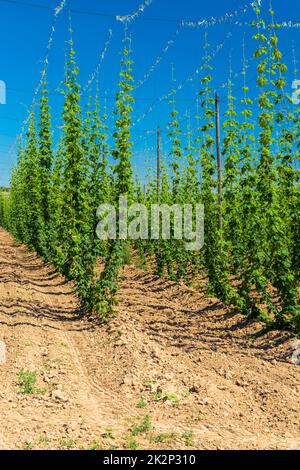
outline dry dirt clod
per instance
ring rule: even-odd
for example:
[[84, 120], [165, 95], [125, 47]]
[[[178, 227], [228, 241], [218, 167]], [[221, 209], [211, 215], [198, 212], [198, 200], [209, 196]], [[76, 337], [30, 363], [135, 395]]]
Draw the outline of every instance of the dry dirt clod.
[[68, 402], [68, 398], [64, 395], [62, 391], [58, 390], [53, 390], [55, 391], [52, 391], [51, 397], [56, 400], [64, 403]]

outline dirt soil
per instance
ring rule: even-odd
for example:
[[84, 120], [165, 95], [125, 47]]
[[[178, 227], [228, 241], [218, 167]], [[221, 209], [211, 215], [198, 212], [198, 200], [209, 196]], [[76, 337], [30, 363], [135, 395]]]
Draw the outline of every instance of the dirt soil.
[[[126, 267], [115, 316], [109, 325], [98, 326], [83, 319], [72, 285], [34, 254], [29, 252], [0, 228], [0, 340], [6, 344], [7, 360], [0, 367], [0, 449], [136, 449], [300, 449], [300, 366], [291, 364], [293, 337], [278, 331], [261, 336], [262, 325], [250, 323], [238, 314], [233, 314], [215, 299], [209, 299], [187, 287], [160, 279], [133, 266]], [[21, 393], [19, 375], [20, 369], [37, 372], [37, 382], [32, 394]]]

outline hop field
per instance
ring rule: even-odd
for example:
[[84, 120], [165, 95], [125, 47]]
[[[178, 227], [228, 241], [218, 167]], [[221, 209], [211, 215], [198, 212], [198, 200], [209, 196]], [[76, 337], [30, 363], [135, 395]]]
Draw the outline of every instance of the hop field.
[[[117, 91], [113, 98], [101, 88], [107, 79], [101, 68], [115, 36], [111, 26], [94, 71], [85, 81], [78, 66], [81, 60], [73, 15], [102, 16], [107, 14], [67, 9], [65, 0], [59, 3], [53, 13], [53, 22], [40, 80], [18, 141], [18, 148], [8, 187], [0, 186], [0, 342], [6, 355], [0, 366], [0, 410], [4, 426], [0, 431], [0, 448], [117, 450], [160, 449], [299, 449], [299, 345], [296, 337], [300, 335], [300, 171], [300, 107], [294, 103], [299, 91], [290, 82], [297, 83], [297, 45], [283, 53], [282, 34], [288, 26], [279, 21], [270, 0], [256, 0], [224, 15], [195, 21], [145, 17], [145, 22], [176, 22], [176, 30], [147, 70], [139, 74], [140, 63], [135, 58], [135, 27], [155, 1], [144, 0], [130, 15], [111, 17], [123, 34], [112, 64], [118, 59], [118, 78], [110, 86]], [[153, 100], [142, 89], [155, 74], [185, 30], [201, 31], [196, 68], [182, 83], [176, 79], [176, 68], [172, 62], [170, 90]], [[59, 90], [52, 87], [51, 50], [60, 17], [68, 24], [63, 78]], [[222, 76], [218, 62], [228, 40], [238, 38], [240, 73], [235, 70], [233, 51], [229, 53], [224, 84], [217, 86]], [[99, 222], [114, 225], [107, 238], [100, 238]], [[230, 27], [221, 43], [216, 44], [215, 27]], [[139, 141], [154, 143], [153, 149], [137, 150]], [[193, 89], [192, 100], [180, 94], [187, 85]], [[195, 242], [193, 250], [187, 249], [187, 242], [202, 240], [203, 229], [204, 245]], [[151, 119], [151, 129], [141, 130], [144, 119]], [[164, 114], [162, 102], [167, 107], [167, 124], [162, 126]], [[204, 227], [200, 222], [199, 207], [204, 207]], [[141, 114], [141, 103], [149, 102], [151, 106]], [[234, 27], [245, 34], [234, 37]], [[155, 231], [153, 223], [156, 208], [158, 212]], [[161, 115], [153, 113], [155, 106], [162, 110]], [[134, 227], [129, 233], [124, 220]], [[154, 159], [146, 162], [149, 151]], [[300, 28], [289, 21], [289, 28]], [[140, 168], [135, 168], [138, 153]], [[190, 227], [185, 227], [188, 212]], [[183, 106], [192, 101], [188, 111]]]

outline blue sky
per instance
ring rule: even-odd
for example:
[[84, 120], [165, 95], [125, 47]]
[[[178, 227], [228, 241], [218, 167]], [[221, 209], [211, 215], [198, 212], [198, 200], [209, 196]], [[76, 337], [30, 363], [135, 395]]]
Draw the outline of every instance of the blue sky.
[[[11, 168], [15, 160], [15, 149], [13, 143], [27, 114], [40, 74], [52, 23], [53, 9], [60, 0], [30, 0], [10, 1], [0, 0], [0, 79], [7, 84], [7, 105], [0, 105], [0, 185], [8, 185]], [[176, 95], [178, 109], [182, 118], [189, 109], [192, 127], [195, 122], [195, 92], [199, 80], [197, 76], [191, 81], [185, 81], [201, 63], [204, 29], [184, 27], [177, 36], [175, 43], [164, 56], [156, 70], [135, 93], [136, 103], [133, 118], [133, 122], [154, 104], [153, 110], [133, 128], [134, 150], [133, 165], [143, 175], [148, 167], [154, 167], [155, 151], [155, 134], [150, 132], [159, 124], [162, 128], [163, 148], [166, 154], [168, 147], [165, 127], [169, 118], [170, 107], [167, 100], [156, 101], [171, 89], [171, 64], [174, 63], [174, 72], [177, 83], [186, 82], [184, 87]], [[124, 15], [135, 11], [141, 0], [68, 0], [71, 7], [75, 45], [80, 72], [80, 81], [84, 85], [97, 63], [99, 55], [108, 36], [109, 27], [113, 32], [111, 43], [101, 67], [100, 76], [101, 95], [106, 94], [109, 110], [113, 107], [118, 76], [124, 26], [114, 18], [118, 15]], [[219, 17], [248, 3], [247, 0], [214, 0], [210, 2], [199, 0], [155, 0], [131, 26], [135, 79], [141, 79], [157, 58], [178, 27], [177, 20], [184, 19], [198, 20], [213, 17]], [[213, 49], [230, 34], [222, 49], [215, 57], [214, 87], [218, 88], [228, 77], [228, 57], [231, 52], [234, 73], [241, 70], [242, 39], [245, 33], [246, 46], [249, 57], [253, 50], [252, 32], [250, 27], [241, 27], [225, 24], [208, 28], [209, 41]], [[58, 19], [49, 61], [49, 82], [55, 140], [59, 133], [62, 98], [57, 90], [63, 77], [66, 42], [68, 35], [68, 17], [66, 9]], [[300, 6], [297, 0], [273, 0], [277, 21], [300, 21]], [[300, 29], [286, 29], [280, 32], [280, 48], [285, 53], [287, 65], [291, 65], [291, 44], [295, 40], [297, 57], [300, 61]], [[222, 111], [226, 111], [226, 89], [220, 88]], [[249, 70], [249, 79], [255, 88], [255, 68], [253, 63]], [[242, 83], [240, 74], [235, 80], [237, 98]], [[239, 18], [245, 21], [251, 21], [253, 16], [250, 12]], [[183, 119], [183, 131], [186, 132], [186, 120]], [[98, 11], [99, 15], [87, 14]]]

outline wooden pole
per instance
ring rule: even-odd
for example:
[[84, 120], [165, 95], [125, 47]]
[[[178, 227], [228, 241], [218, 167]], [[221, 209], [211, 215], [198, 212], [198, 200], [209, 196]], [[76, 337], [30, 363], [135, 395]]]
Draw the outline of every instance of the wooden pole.
[[158, 126], [157, 131], [157, 202], [159, 205], [160, 201], [160, 189], [161, 181], [160, 183], [161, 165], [161, 133], [160, 126]]
[[222, 230], [222, 224], [223, 226], [222, 219], [222, 171], [221, 152], [221, 148], [220, 125], [220, 105], [219, 96], [217, 92], [216, 91], [215, 98], [216, 120], [216, 138], [217, 158], [218, 180], [218, 200], [219, 222], [219, 229]]

